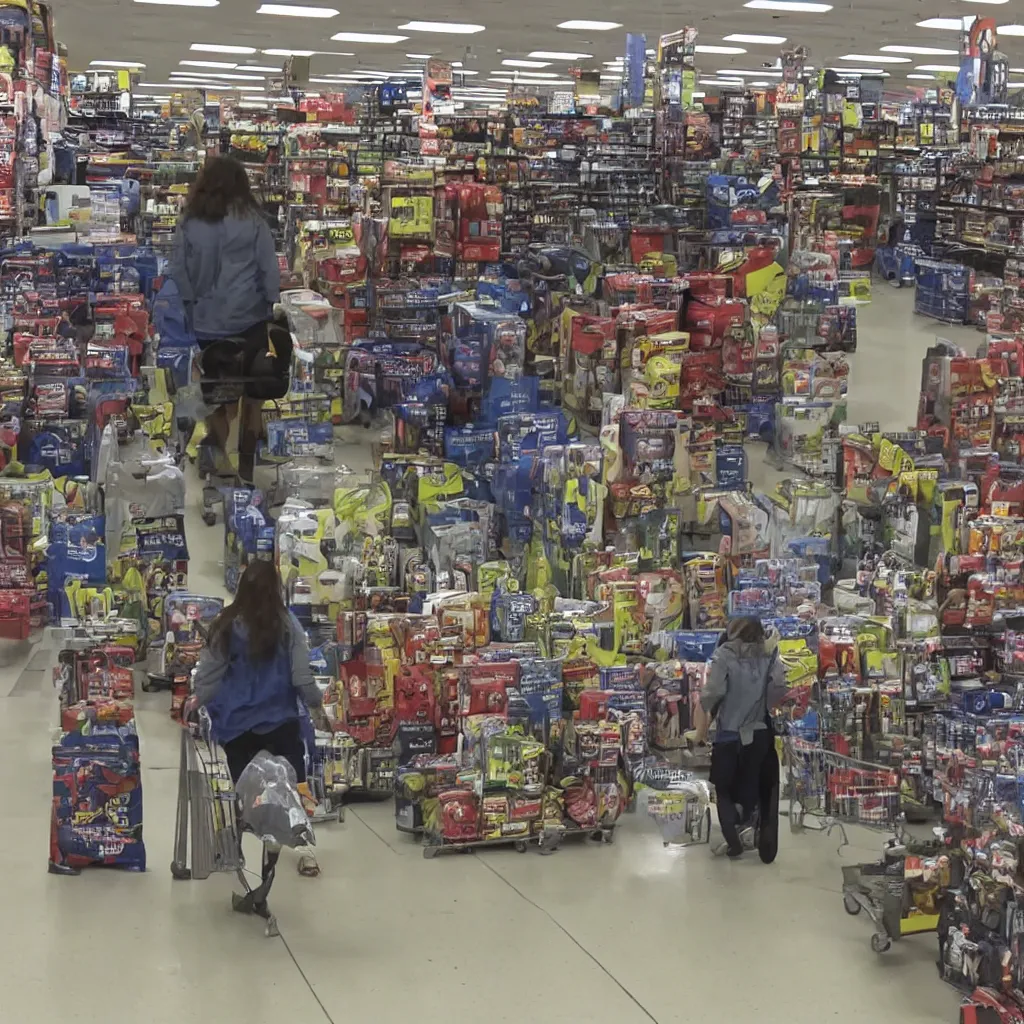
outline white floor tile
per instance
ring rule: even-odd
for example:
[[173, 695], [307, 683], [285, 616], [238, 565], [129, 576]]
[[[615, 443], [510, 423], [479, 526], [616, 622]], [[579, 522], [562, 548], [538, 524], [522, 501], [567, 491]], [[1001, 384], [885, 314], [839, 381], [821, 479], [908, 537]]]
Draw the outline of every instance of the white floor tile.
[[[264, 939], [260, 922], [230, 913], [228, 878], [175, 883], [170, 876], [179, 741], [166, 693], [140, 696], [148, 873], [141, 875], [95, 870], [73, 879], [50, 876], [45, 871], [50, 786], [48, 741], [56, 713], [45, 672], [20, 673], [32, 652], [25, 648], [0, 659], [0, 760], [6, 840], [0, 847], [0, 1003], [4, 1024], [65, 1021], [83, 1024], [304, 1021], [435, 1022], [461, 1020], [672, 1024], [697, 1020], [861, 1024], [898, 1020], [911, 1024], [952, 1024], [958, 999], [936, 976], [934, 936], [907, 939], [881, 958], [869, 950], [869, 922], [842, 912], [839, 867], [847, 859], [875, 859], [881, 838], [861, 831], [840, 857], [836, 838], [783, 832], [778, 862], [767, 869], [750, 855], [737, 863], [713, 860], [707, 848], [664, 849], [652, 822], [640, 815], [625, 818], [611, 847], [569, 841], [552, 857], [501, 850], [423, 860], [417, 843], [395, 831], [390, 803], [354, 805], [345, 824], [318, 828], [320, 879], [300, 879], [287, 852], [271, 899], [284, 938]], [[862, 311], [849, 403], [851, 421], [878, 419], [886, 429], [906, 427], [915, 421], [921, 356], [934, 335], [946, 336], [973, 350], [983, 335], [913, 317], [911, 293], [877, 285], [874, 304]], [[200, 522], [198, 489], [192, 488], [187, 524], [193, 589], [222, 595], [222, 523], [207, 528]], [[340, 455], [354, 470], [368, 467], [372, 432], [347, 428]], [[750, 449], [755, 478], [767, 479], [755, 448]]]

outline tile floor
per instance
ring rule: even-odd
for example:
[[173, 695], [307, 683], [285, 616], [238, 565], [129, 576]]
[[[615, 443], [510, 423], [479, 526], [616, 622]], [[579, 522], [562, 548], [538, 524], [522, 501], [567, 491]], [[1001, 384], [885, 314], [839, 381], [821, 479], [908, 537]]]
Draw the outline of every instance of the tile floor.
[[[175, 883], [170, 876], [178, 755], [177, 729], [167, 716], [167, 694], [141, 695], [148, 872], [136, 875], [96, 869], [75, 879], [45, 873], [50, 787], [48, 737], [56, 719], [44, 651], [26, 644], [0, 653], [0, 758], [6, 839], [0, 846], [0, 1016], [6, 1024], [100, 1024], [214, 1022], [253, 1024], [470, 1020], [671, 1024], [696, 1020], [855, 1024], [953, 1024], [958, 998], [936, 977], [934, 937], [907, 939], [882, 958], [870, 952], [868, 922], [844, 915], [839, 894], [841, 863], [875, 856], [880, 838], [861, 832], [840, 855], [834, 837], [783, 834], [781, 853], [772, 868], [750, 858], [734, 863], [714, 860], [705, 847], [667, 851], [646, 816], [627, 817], [611, 846], [568, 844], [551, 858], [503, 850], [424, 861], [415, 842], [395, 832], [390, 804], [354, 806], [345, 824], [319, 828], [320, 878], [300, 878], [287, 852], [272, 897], [282, 937], [266, 940], [258, 922], [229, 912], [230, 879]], [[878, 285], [874, 303], [863, 312], [851, 386], [850, 418], [898, 429], [914, 421], [922, 353], [937, 333], [973, 349], [981, 335], [913, 317], [911, 293]], [[219, 530], [202, 526], [195, 497], [189, 517], [193, 585], [202, 592], [220, 593]], [[341, 451], [355, 469], [368, 462], [367, 434], [354, 429]]]

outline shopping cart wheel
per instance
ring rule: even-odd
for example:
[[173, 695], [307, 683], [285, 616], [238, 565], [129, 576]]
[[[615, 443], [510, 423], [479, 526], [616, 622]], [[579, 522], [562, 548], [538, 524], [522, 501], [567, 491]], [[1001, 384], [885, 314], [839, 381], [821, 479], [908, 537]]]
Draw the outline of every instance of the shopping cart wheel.
[[212, 511], [204, 511], [202, 514], [202, 519], [205, 525], [212, 527], [216, 524], [216, 513]]
[[423, 855], [425, 859], [432, 859], [438, 854], [438, 847], [434, 845], [425, 845], [423, 848]]
[[520, 840], [515, 842], [514, 847], [517, 853], [524, 854], [528, 851], [528, 843], [524, 840]]
[[337, 813], [337, 819], [338, 823], [345, 823], [346, 817], [346, 811], [344, 806], [339, 806]]
[[862, 906], [853, 895], [849, 893], [845, 893], [843, 897], [843, 903], [846, 913], [854, 917], [861, 912]]
[[891, 948], [892, 942], [889, 936], [884, 933], [876, 933], [871, 936], [871, 948], [877, 954], [882, 954], [886, 952]]
[[172, 862], [170, 868], [172, 876], [175, 880], [191, 880], [192, 877], [190, 869], [183, 865], [177, 862]]

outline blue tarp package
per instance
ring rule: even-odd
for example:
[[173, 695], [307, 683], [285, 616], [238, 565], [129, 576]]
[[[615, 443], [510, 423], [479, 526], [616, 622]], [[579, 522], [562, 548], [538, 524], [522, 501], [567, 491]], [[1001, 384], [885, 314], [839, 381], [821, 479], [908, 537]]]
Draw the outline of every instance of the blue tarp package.
[[138, 741], [133, 722], [126, 726], [96, 725], [88, 735], [78, 732], [65, 733], [52, 752], [53, 782], [53, 802], [50, 843], [50, 862], [55, 870], [74, 871], [90, 865], [118, 866], [140, 871], [145, 870], [146, 858], [142, 834], [143, 810]]
[[446, 428], [444, 432], [444, 457], [462, 467], [479, 467], [494, 458], [495, 438], [494, 431], [491, 427], [468, 424], [463, 427]]
[[521, 658], [519, 662], [519, 691], [529, 711], [528, 733], [547, 745], [556, 731], [560, 734], [562, 726], [563, 688], [561, 667], [562, 663], [560, 658]]

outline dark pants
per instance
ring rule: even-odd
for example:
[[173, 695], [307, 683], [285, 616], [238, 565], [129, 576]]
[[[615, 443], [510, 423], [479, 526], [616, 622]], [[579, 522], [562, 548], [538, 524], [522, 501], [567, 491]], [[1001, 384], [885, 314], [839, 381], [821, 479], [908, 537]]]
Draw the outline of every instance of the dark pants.
[[[263, 400], [246, 396], [241, 397], [241, 421], [239, 425], [238, 451], [239, 457], [239, 475], [244, 481], [252, 483], [257, 445], [263, 430], [262, 415]], [[220, 406], [210, 416], [207, 421], [208, 436], [216, 447], [226, 454], [231, 423], [237, 409], [237, 403], [230, 406]], [[232, 337], [243, 343], [243, 366], [248, 366], [256, 354], [266, 349], [268, 324], [262, 321]], [[238, 373], [236, 367], [226, 371], [210, 359], [210, 366], [204, 364], [203, 374], [211, 378], [230, 377], [232, 372]], [[203, 339], [198, 341], [201, 351], [219, 339]], [[203, 386], [204, 396], [209, 402], [213, 389], [209, 384]]]
[[285, 758], [295, 769], [298, 782], [306, 782], [305, 750], [298, 719], [293, 719], [266, 733], [247, 732], [223, 744], [232, 780], [237, 783], [242, 772], [254, 757], [263, 749], [273, 756]]
[[[743, 745], [737, 740], [713, 744], [709, 780], [715, 787], [718, 816], [723, 835], [731, 850], [738, 851], [743, 848], [739, 836], [740, 827], [753, 823], [756, 811], [761, 825], [760, 856], [767, 862], [773, 861], [777, 845], [778, 823], [778, 783], [779, 771], [773, 731], [767, 728], [755, 731], [751, 744]], [[772, 849], [768, 857], [766, 846]]]

